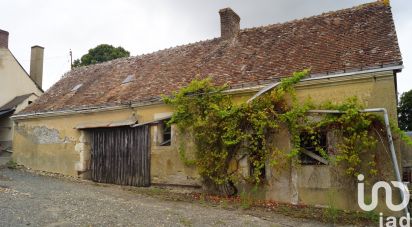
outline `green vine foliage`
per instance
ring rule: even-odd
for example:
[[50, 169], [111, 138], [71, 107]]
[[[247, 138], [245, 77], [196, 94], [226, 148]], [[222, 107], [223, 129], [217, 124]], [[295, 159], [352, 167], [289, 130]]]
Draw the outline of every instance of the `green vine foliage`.
[[[341, 140], [337, 145], [337, 153], [333, 156], [336, 162], [344, 164], [346, 167], [346, 173], [355, 177], [360, 174], [362, 158], [367, 158], [368, 162], [367, 163], [370, 175], [377, 175], [376, 163], [375, 159], [376, 153], [375, 148], [378, 141], [375, 133], [384, 134], [383, 125], [383, 121], [381, 117], [375, 114], [361, 112], [361, 110], [365, 108], [360, 103], [356, 97], [348, 98], [344, 103], [337, 105], [329, 102], [321, 106], [322, 109], [329, 109], [342, 111], [342, 114], [328, 114], [320, 121], [312, 125], [316, 129], [321, 128], [330, 131], [332, 130], [338, 132]], [[370, 156], [368, 158], [364, 156]]]
[[[309, 99], [303, 103], [298, 101], [294, 86], [303, 78], [309, 74], [309, 70], [303, 70], [283, 79], [280, 84], [272, 90], [249, 103], [235, 104], [227, 91], [228, 85], [218, 86], [213, 85], [211, 78], [200, 80], [195, 79], [187, 86], [172, 95], [163, 97], [164, 102], [174, 107], [174, 114], [168, 123], [176, 125], [180, 134], [190, 133], [193, 137], [195, 148], [195, 156], [192, 160], [186, 155], [184, 136], [180, 137], [179, 155], [182, 160], [188, 165], [196, 166], [205, 183], [216, 185], [222, 185], [238, 181], [241, 177], [236, 169], [231, 168], [231, 161], [247, 157], [252, 169], [250, 177], [244, 180], [258, 184], [262, 183], [262, 174], [267, 163], [274, 167], [281, 168], [290, 159], [294, 164], [299, 162], [297, 158], [303, 149], [301, 145], [305, 143], [310, 143], [326, 159], [331, 163], [344, 165], [347, 175], [358, 176], [363, 156], [368, 155], [368, 168], [371, 175], [377, 174], [374, 148], [378, 141], [375, 134], [383, 134], [382, 120], [378, 115], [360, 112], [363, 107], [356, 98], [352, 98], [340, 104], [326, 103], [320, 106], [315, 106]], [[291, 137], [292, 150], [282, 150], [270, 141], [274, 134], [279, 132], [283, 126], [287, 128]], [[326, 131], [337, 131], [340, 139], [336, 147], [333, 151], [320, 146], [320, 133]], [[308, 110], [315, 108], [341, 110], [342, 114], [328, 114], [317, 117], [309, 117]], [[309, 136], [309, 141], [301, 141], [301, 132], [306, 132]]]

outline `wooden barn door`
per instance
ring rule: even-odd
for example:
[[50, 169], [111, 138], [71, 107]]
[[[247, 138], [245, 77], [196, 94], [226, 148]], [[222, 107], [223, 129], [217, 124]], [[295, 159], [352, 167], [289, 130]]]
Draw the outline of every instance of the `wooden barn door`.
[[150, 130], [148, 125], [144, 125], [142, 126], [133, 128], [129, 127], [103, 128], [90, 130], [91, 134], [92, 149], [91, 156], [91, 170], [92, 180], [104, 183], [110, 183], [122, 185], [143, 186], [150, 186]]

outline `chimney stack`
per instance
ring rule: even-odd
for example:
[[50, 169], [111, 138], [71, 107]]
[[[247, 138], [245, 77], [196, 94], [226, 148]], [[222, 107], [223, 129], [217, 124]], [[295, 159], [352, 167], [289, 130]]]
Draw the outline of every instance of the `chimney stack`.
[[31, 52], [30, 71], [30, 76], [41, 89], [42, 87], [43, 67], [44, 52], [44, 48], [40, 46], [32, 46], [31, 48]]
[[240, 27], [240, 17], [230, 8], [225, 8], [220, 10], [219, 10], [221, 26], [221, 37], [224, 39], [229, 39], [234, 37], [239, 33]]
[[0, 48], [6, 48], [7, 50], [8, 46], [8, 43], [9, 33], [6, 31], [0, 29]]

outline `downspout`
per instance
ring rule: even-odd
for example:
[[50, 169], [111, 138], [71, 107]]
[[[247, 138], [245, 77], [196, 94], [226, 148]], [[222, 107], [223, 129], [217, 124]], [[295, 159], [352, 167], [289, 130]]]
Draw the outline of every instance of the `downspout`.
[[[384, 116], [384, 121], [386, 129], [389, 146], [390, 149], [393, 168], [396, 178], [397, 182], [402, 182], [401, 176], [400, 175], [399, 166], [397, 160], [396, 151], [394, 146], [393, 139], [390, 127], [389, 117], [386, 109], [384, 108], [374, 108], [370, 109], [366, 109], [359, 111], [362, 112], [372, 112], [376, 113], [378, 112], [382, 112]], [[334, 110], [309, 110], [308, 113], [316, 113], [333, 114], [337, 114], [344, 113], [344, 111]], [[404, 199], [404, 191], [400, 188], [399, 187], [401, 201], [405, 200]], [[404, 209], [406, 215], [410, 214], [407, 205]]]
[[281, 82], [277, 82], [272, 84], [271, 84], [262, 89], [254, 95], [249, 99], [248, 98], [247, 103], [249, 103], [261, 95], [273, 89], [279, 85], [280, 85]]

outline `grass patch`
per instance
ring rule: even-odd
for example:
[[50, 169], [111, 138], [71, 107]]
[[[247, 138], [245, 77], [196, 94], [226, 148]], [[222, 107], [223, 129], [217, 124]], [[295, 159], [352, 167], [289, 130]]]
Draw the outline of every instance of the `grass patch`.
[[9, 160], [6, 164], [7, 168], [12, 169], [18, 169], [19, 165], [13, 160]]
[[324, 215], [327, 220], [332, 223], [336, 223], [338, 218], [339, 213], [339, 209], [337, 209], [336, 204], [335, 197], [336, 199], [336, 193], [333, 189], [328, 192], [328, 206], [324, 211]]
[[227, 200], [222, 200], [220, 206], [221, 204], [221, 208], [226, 209], [227, 209], [229, 205], [228, 204]]
[[179, 219], [179, 222], [184, 226], [190, 227], [194, 225], [193, 224], [192, 221], [186, 218], [182, 217]]
[[242, 209], [249, 209], [253, 204], [253, 199], [251, 195], [249, 194], [251, 193], [247, 193], [244, 191], [243, 190], [240, 194], [240, 205]]
[[214, 222], [213, 225], [214, 226], [226, 226], [227, 225], [224, 221], [220, 220], [218, 220]]

